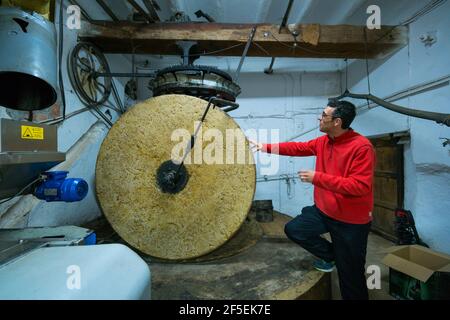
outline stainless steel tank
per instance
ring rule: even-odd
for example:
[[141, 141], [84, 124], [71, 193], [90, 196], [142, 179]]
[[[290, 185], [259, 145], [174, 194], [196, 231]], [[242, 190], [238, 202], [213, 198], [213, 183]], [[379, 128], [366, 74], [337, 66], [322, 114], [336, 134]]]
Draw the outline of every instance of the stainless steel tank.
[[29, 13], [16, 8], [0, 7], [0, 105], [8, 108], [27, 111], [44, 109], [54, 104], [57, 99], [57, 69], [56, 46], [56, 32], [54, 24], [50, 22], [37, 13]]

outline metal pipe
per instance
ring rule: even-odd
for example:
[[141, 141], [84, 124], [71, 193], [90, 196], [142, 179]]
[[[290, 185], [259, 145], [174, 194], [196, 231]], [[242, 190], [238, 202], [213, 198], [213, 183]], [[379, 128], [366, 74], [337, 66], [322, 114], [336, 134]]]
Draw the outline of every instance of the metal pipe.
[[450, 126], [450, 114], [439, 113], [427, 111], [412, 109], [393, 104], [375, 96], [371, 94], [358, 94], [350, 93], [347, 89], [343, 94], [335, 98], [332, 98], [328, 100], [339, 100], [345, 97], [349, 97], [357, 99], [361, 99], [370, 100], [383, 107], [392, 111], [410, 116], [433, 121], [437, 122], [439, 124], [445, 124], [446, 126]]
[[123, 106], [121, 99], [120, 101], [120, 96], [119, 96], [117, 88], [115, 84], [114, 79], [111, 79], [112, 88], [113, 92], [114, 100], [115, 98], [117, 105], [118, 103], [119, 108], [122, 112], [123, 114], [126, 111], [124, 105]]
[[96, 0], [96, 1], [108, 15], [113, 21], [118, 21], [120, 20], [109, 7], [104, 1], [105, 0]]
[[143, 10], [139, 4], [137, 4], [135, 0], [127, 0], [140, 14], [144, 16], [144, 17], [147, 21], [148, 22], [154, 22], [153, 20], [148, 13]]
[[111, 127], [113, 126], [113, 123], [102, 113], [97, 106], [93, 106], [89, 111], [91, 111], [93, 114], [94, 112], [97, 113], [105, 122], [105, 123]]
[[292, 179], [299, 179], [299, 177], [297, 176], [292, 176], [285, 174], [284, 175], [274, 176], [271, 178], [258, 177], [256, 180], [258, 182], [263, 182], [276, 181]]
[[242, 68], [243, 63], [246, 56], [249, 48], [254, 37], [256, 30], [256, 26], [254, 26], [251, 31], [247, 42], [241, 58], [240, 61], [239, 65], [236, 72], [235, 82], [238, 82], [239, 77], [241, 68]]
[[151, 0], [143, 0], [143, 2], [145, 6], [149, 12], [149, 14], [151, 17], [153, 21], [158, 22], [160, 21], [160, 19], [156, 11], [160, 9], [159, 7], [157, 8], [155, 7], [155, 3]]
[[290, 12], [293, 2], [293, 0], [289, 0], [289, 2], [286, 10], [281, 24], [279, 29], [279, 33], [281, 32], [282, 28], [284, 28], [286, 26], [287, 22]]
[[273, 67], [275, 59], [275, 57], [272, 57], [271, 60], [269, 67], [264, 70], [264, 73], [268, 74], [272, 74], [273, 72]]
[[[450, 84], [450, 75], [446, 75], [448, 76], [443, 77], [424, 83], [414, 86], [408, 88], [393, 94], [384, 98], [384, 100], [389, 101], [394, 101], [405, 98], [424, 92]], [[320, 127], [316, 126], [299, 134], [289, 138], [285, 141], [291, 141], [300, 137], [306, 134], [314, 131]], [[366, 111], [362, 109], [368, 105], [362, 104], [356, 107], [358, 113], [368, 111], [377, 105], [376, 103], [372, 103]]]
[[[405, 98], [424, 92], [450, 84], [450, 75], [448, 75], [434, 80], [419, 84], [397, 92], [382, 99], [386, 101], [391, 102]], [[364, 103], [358, 106], [357, 105], [357, 109], [362, 109], [367, 106], [369, 110], [379, 105], [373, 102], [368, 105]]]
[[210, 97], [212, 98], [209, 98], [208, 104], [193, 135], [191, 136], [191, 140], [189, 145], [187, 147], [184, 154], [182, 159], [175, 173], [174, 177], [175, 181], [178, 179], [180, 171], [182, 167], [187, 156], [194, 146], [199, 131], [202, 125], [211, 106], [213, 104], [215, 108], [217, 102], [227, 103], [228, 104], [232, 106], [227, 109], [228, 110], [221, 109], [226, 112], [237, 109], [238, 105], [234, 103], [220, 98], [214, 97]]
[[60, 4], [59, 19], [58, 23], [59, 25], [59, 31], [58, 38], [59, 42], [58, 53], [58, 69], [59, 83], [61, 96], [61, 100], [63, 108], [63, 119], [65, 119], [66, 115], [66, 102], [64, 84], [62, 69], [63, 65], [62, 66], [63, 52], [64, 38], [63, 33], [64, 35], [64, 31], [63, 16], [64, 18], [63, 8], [64, 0], [60, 0], [59, 6]]
[[[279, 33], [281, 33], [281, 30], [286, 26], [287, 22], [291, 9], [293, 2], [293, 0], [289, 0], [289, 2], [286, 10], [281, 24], [279, 29]], [[272, 74], [273, 72], [273, 66], [275, 61], [275, 57], [272, 57], [269, 68], [265, 69], [264, 72], [264, 73], [268, 74]]]

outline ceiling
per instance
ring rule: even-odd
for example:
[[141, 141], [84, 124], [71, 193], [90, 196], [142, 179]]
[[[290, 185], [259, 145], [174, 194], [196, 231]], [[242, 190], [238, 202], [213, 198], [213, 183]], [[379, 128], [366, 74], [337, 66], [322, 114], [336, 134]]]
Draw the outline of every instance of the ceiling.
[[[183, 11], [191, 21], [208, 22], [204, 17], [197, 18], [195, 11], [201, 10], [219, 23], [262, 23], [281, 24], [290, 0], [152, 0], [158, 9], [156, 12], [161, 22], [168, 21], [176, 12]], [[287, 24], [296, 23], [350, 24], [349, 19], [357, 12], [362, 11], [366, 15], [367, 0], [294, 0], [287, 20]], [[340, 70], [346, 65], [342, 59], [310, 59], [277, 58], [273, 67], [275, 71], [298, 71], [319, 72]], [[127, 0], [102, 0], [108, 5], [119, 20], [131, 20], [133, 12], [137, 12]], [[234, 70], [239, 64], [240, 57], [202, 57], [195, 63], [214, 65], [222, 69]], [[112, 20], [105, 12], [97, 1], [87, 0], [77, 0], [78, 4], [83, 7], [93, 20]], [[261, 72], [270, 65], [270, 58], [255, 58], [247, 57], [241, 71], [246, 72]], [[141, 63], [147, 60], [157, 68], [162, 66], [180, 63], [180, 58], [174, 57], [166, 57], [136, 56], [136, 63]], [[145, 0], [134, 0], [146, 11]]]
[[[201, 10], [213, 18], [216, 22], [225, 23], [266, 23], [281, 24], [290, 0], [175, 0], [153, 0], [161, 10], [157, 10], [158, 17], [162, 21], [168, 21], [177, 11], [181, 11], [188, 15], [191, 21], [207, 21], [202, 17], [198, 18], [195, 14], [196, 10]], [[342, 24], [367, 0], [294, 0], [289, 14], [288, 23], [309, 23]], [[103, 0], [120, 20], [125, 20], [129, 19], [134, 9], [130, 3], [125, 0], [121, 1], [115, 0]], [[96, 1], [88, 0], [78, 0], [78, 2], [89, 14], [95, 20], [105, 19], [110, 20], [105, 14], [101, 7]], [[135, 0], [142, 8], [146, 8], [142, 0]]]

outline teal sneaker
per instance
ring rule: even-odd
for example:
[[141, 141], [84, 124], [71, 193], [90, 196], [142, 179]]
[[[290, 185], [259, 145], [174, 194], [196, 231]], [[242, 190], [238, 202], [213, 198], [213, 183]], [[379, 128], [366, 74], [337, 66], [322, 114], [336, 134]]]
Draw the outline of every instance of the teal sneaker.
[[313, 267], [318, 270], [324, 272], [332, 272], [334, 268], [335, 264], [335, 262], [334, 261], [330, 262], [324, 261], [326, 260], [318, 259], [320, 260], [316, 260], [313, 264]]

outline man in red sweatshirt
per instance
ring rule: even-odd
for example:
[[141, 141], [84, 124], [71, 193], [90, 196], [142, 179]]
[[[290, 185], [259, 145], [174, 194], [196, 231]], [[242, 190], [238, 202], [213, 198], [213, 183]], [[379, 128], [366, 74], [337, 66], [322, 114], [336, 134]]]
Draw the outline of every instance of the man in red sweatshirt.
[[[351, 129], [350, 125], [356, 115], [355, 106], [348, 101], [330, 101], [320, 117], [320, 131], [327, 134], [307, 142], [287, 142], [276, 144], [262, 144], [251, 141], [255, 148], [265, 152], [291, 156], [316, 156], [316, 166], [315, 171], [305, 170], [299, 172], [299, 176], [302, 182], [314, 184], [314, 205], [302, 208], [302, 213], [285, 225], [285, 233], [289, 238], [320, 259], [313, 264], [316, 269], [326, 272], [331, 272], [335, 264], [338, 272], [341, 294], [343, 299], [368, 299], [368, 293], [365, 275], [365, 261], [368, 235], [372, 218], [373, 198], [373, 177], [375, 162], [375, 151], [369, 140]], [[319, 235], [329, 232], [331, 237], [331, 243]]]

